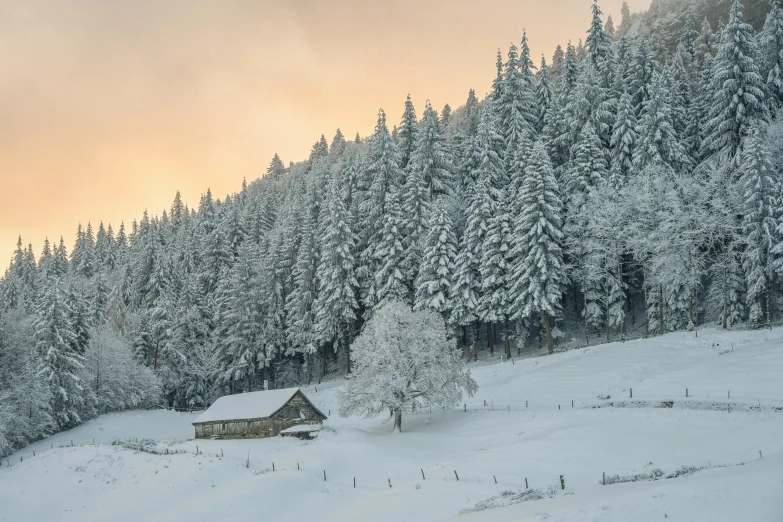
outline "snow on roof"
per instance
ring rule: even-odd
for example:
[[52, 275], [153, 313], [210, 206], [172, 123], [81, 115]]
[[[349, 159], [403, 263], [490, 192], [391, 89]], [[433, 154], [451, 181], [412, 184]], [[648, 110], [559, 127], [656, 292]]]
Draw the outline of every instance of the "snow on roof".
[[225, 396], [221, 397], [193, 422], [194, 424], [208, 422], [256, 419], [268, 417], [285, 405], [299, 390], [299, 388], [288, 388], [284, 389], [259, 391]]

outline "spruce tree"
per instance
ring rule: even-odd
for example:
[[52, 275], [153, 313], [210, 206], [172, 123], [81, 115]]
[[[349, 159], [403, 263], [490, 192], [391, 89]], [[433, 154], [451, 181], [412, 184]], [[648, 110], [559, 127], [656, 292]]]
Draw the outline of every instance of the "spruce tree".
[[[508, 163], [514, 156], [520, 142], [532, 136], [534, 131], [530, 118], [535, 122], [534, 97], [531, 84], [522, 72], [523, 65], [517, 52], [517, 47], [512, 44], [509, 50], [503, 76], [500, 101], [490, 105], [485, 101], [484, 115], [490, 110], [488, 106], [496, 110], [499, 116], [497, 128], [502, 129], [505, 146], [506, 172], [512, 168]], [[482, 123], [485, 118], [482, 114]]]
[[397, 134], [397, 142], [400, 152], [400, 167], [405, 170], [411, 159], [416, 145], [418, 132], [418, 122], [415, 110], [409, 93], [405, 103], [405, 107]]
[[439, 199], [434, 205], [429, 217], [428, 227], [423, 249], [423, 254], [416, 283], [416, 292], [414, 304], [414, 310], [430, 309], [439, 313], [447, 319], [450, 308], [449, 294], [455, 271], [455, 265], [457, 254], [457, 241], [451, 220], [444, 208], [443, 201]]
[[409, 167], [409, 171], [416, 171], [426, 187], [428, 200], [433, 200], [438, 197], [452, 193], [454, 188], [454, 180], [452, 158], [449, 148], [438, 120], [438, 115], [427, 100], [425, 110], [419, 127], [416, 145], [412, 155]]
[[542, 61], [539, 69], [537, 81], [538, 81], [536, 89], [535, 103], [538, 113], [535, 128], [536, 133], [539, 134], [543, 131], [549, 109], [552, 105], [555, 94], [554, 89], [549, 76], [549, 69], [545, 59], [542, 55]]
[[573, 159], [568, 166], [564, 178], [564, 185], [565, 193], [571, 198], [587, 192], [593, 187], [606, 180], [608, 167], [603, 152], [601, 142], [592, 123], [588, 121], [582, 129], [572, 151]]
[[753, 124], [745, 143], [740, 166], [740, 182], [743, 193], [743, 210], [742, 233], [746, 243], [746, 247], [742, 254], [742, 262], [745, 273], [747, 292], [746, 296], [751, 322], [756, 323], [764, 319], [771, 324], [771, 283], [774, 272], [772, 265], [772, 251], [776, 244], [775, 223], [775, 192], [777, 188], [774, 178], [776, 174], [766, 142], [766, 135], [761, 125], [757, 122]]
[[51, 390], [53, 417], [58, 430], [68, 429], [82, 423], [85, 404], [83, 385], [79, 376], [83, 363], [83, 355], [74, 349], [78, 341], [70, 323], [71, 312], [68, 307], [58, 281], [52, 280], [46, 289], [36, 311], [35, 330], [35, 348], [41, 366], [38, 374], [48, 383]]
[[[499, 188], [482, 186], [489, 207], [491, 211], [480, 256], [479, 271], [481, 278], [481, 291], [479, 295], [479, 316], [488, 323], [502, 322], [504, 333], [504, 351], [507, 358], [511, 356], [509, 339], [508, 324], [510, 303], [508, 290], [511, 282], [509, 274], [513, 224], [516, 207], [513, 185]], [[490, 340], [490, 353], [494, 350]]]
[[642, 113], [639, 123], [640, 133], [634, 157], [634, 166], [639, 171], [650, 165], [667, 165], [676, 172], [681, 172], [691, 167], [691, 159], [675, 129], [673, 109], [670, 103], [670, 92], [665, 83], [663, 74], [655, 72], [649, 91], [649, 98], [643, 104]]
[[376, 310], [393, 301], [401, 301], [407, 303], [412, 301], [407, 279], [408, 269], [406, 265], [406, 253], [404, 247], [404, 233], [405, 219], [403, 215], [399, 189], [387, 193], [386, 211], [383, 217], [383, 226], [379, 240], [374, 246], [374, 258], [377, 268], [374, 276], [376, 293], [365, 300], [365, 305]]
[[266, 176], [273, 180], [278, 180], [282, 178], [286, 171], [285, 167], [278, 154], [275, 154], [272, 159], [269, 166], [266, 171]]
[[628, 31], [631, 27], [631, 16], [630, 9], [628, 5], [627, 1], [624, 0], [621, 7], [621, 23], [618, 30], [620, 36], [624, 36]]
[[768, 96], [767, 100], [770, 110], [774, 115], [783, 103], [783, 11], [780, 0], [773, 0], [771, 10], [767, 16], [763, 30], [760, 36], [761, 50], [764, 60], [763, 64]]
[[722, 155], [733, 162], [736, 161], [742, 139], [747, 135], [753, 120], [767, 117], [764, 86], [759, 67], [760, 55], [751, 26], [743, 21], [742, 6], [740, 0], [733, 0], [730, 19], [722, 34], [714, 64], [710, 87], [711, 93], [711, 104], [704, 130], [705, 138], [702, 145], [704, 156]]
[[602, 12], [598, 4], [597, 0], [595, 0], [591, 8], [593, 17], [585, 44], [587, 51], [587, 57], [590, 61], [593, 67], [602, 72], [610, 65], [613, 59], [612, 41], [612, 37], [604, 28], [602, 18]]
[[316, 276], [318, 284], [318, 292], [313, 308], [315, 312], [315, 331], [317, 342], [333, 345], [336, 351], [340, 345], [347, 351], [350, 342], [358, 308], [357, 295], [358, 283], [355, 276], [356, 264], [354, 253], [356, 238], [350, 226], [350, 215], [343, 199], [342, 187], [336, 180], [331, 186], [320, 249], [320, 256]]
[[539, 140], [535, 145], [520, 193], [520, 206], [522, 210], [515, 222], [512, 255], [516, 261], [512, 268], [510, 280], [515, 282], [511, 288], [513, 317], [520, 318], [530, 317], [534, 314], [540, 314], [543, 318], [549, 354], [553, 353], [551, 322], [561, 314], [561, 298], [565, 287], [566, 279], [562, 248], [563, 236], [562, 202], [559, 189], [549, 157], [543, 142]]
[[631, 96], [627, 93], [623, 93], [618, 102], [616, 119], [612, 134], [611, 145], [611, 151], [612, 157], [610, 175], [610, 182], [617, 189], [623, 186], [629, 177], [633, 165], [634, 151], [638, 139], [637, 130], [637, 122], [631, 100]]

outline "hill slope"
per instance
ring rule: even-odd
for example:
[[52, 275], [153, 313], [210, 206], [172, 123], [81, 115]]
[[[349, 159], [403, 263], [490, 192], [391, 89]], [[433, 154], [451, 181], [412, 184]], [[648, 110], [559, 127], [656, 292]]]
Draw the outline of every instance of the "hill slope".
[[[655, 42], [670, 52], [675, 49], [682, 34], [688, 12], [692, 16], [697, 31], [701, 29], [702, 22], [705, 18], [709, 21], [714, 31], [718, 26], [720, 22], [727, 23], [732, 0], [653, 0], [648, 11], [636, 15], [634, 22], [628, 35], [630, 39], [635, 40], [646, 38]], [[745, 21], [753, 26], [757, 31], [762, 28], [770, 7], [768, 0], [743, 0], [743, 15]]]
[[[599, 520], [603, 521], [652, 520], [732, 520], [779, 521], [783, 515], [783, 412], [773, 408], [783, 406], [783, 330], [726, 333], [706, 328], [698, 333], [678, 333], [652, 339], [606, 345], [507, 363], [487, 361], [472, 367], [480, 393], [457, 411], [409, 413], [403, 420], [403, 434], [392, 434], [385, 419], [338, 418], [335, 394], [339, 381], [304, 391], [324, 412], [330, 412], [329, 428], [316, 440], [181, 441], [192, 436], [192, 415], [155, 410], [110, 414], [26, 448], [0, 467], [0, 521], [37, 520], [97, 521], [178, 520], [304, 520]], [[666, 476], [685, 466], [710, 468], [677, 478], [601, 486], [602, 476], [648, 474], [658, 468]], [[155, 455], [108, 444], [117, 437], [152, 439], [146, 446], [181, 454]]]

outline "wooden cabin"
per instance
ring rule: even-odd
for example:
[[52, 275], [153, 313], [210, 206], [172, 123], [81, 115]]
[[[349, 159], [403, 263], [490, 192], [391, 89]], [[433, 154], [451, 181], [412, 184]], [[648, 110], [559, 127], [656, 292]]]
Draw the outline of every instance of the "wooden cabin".
[[283, 430], [299, 425], [310, 425], [321, 424], [327, 417], [311, 403], [298, 387], [276, 390], [269, 390], [225, 396], [220, 398], [192, 423], [195, 428], [195, 439], [211, 438], [216, 439], [259, 438], [276, 436]]

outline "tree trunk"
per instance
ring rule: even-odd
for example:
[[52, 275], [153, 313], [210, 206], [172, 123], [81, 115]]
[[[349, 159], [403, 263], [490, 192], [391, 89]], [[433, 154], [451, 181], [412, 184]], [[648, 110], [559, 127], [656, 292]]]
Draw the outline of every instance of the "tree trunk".
[[154, 355], [154, 361], [153, 370], [157, 369], [158, 356], [159, 346], [159, 340], [156, 340], [156, 343]]
[[645, 318], [644, 316], [645, 324], [645, 338], [649, 338], [649, 322], [648, 299], [648, 294], [646, 280], [644, 283], [644, 310]]
[[587, 310], [586, 303], [585, 301], [584, 314], [584, 325], [585, 329], [586, 345], [589, 346], [589, 327], [587, 323]]
[[488, 350], [490, 354], [490, 356], [494, 355], [494, 340], [492, 334], [492, 323], [488, 321], [486, 324], [487, 336]]
[[350, 345], [346, 345], [345, 349], [346, 353], [346, 373], [349, 374], [351, 373], [351, 365], [350, 354], [351, 356], [350, 349]]
[[554, 353], [553, 348], [553, 343], [551, 329], [550, 318], [548, 314], [544, 314], [544, 323], [548, 352], [549, 355], [552, 355]]
[[771, 321], [771, 282], [768, 274], [765, 278], [766, 294], [766, 316], [769, 330], [772, 330]]
[[465, 325], [463, 325], [463, 344], [464, 346], [468, 346], [468, 339], [467, 326]]
[[664, 316], [663, 289], [662, 284], [659, 287], [659, 327], [660, 333], [662, 336], [665, 332], [664, 323]]
[[397, 433], [401, 432], [402, 415], [401, 408], [396, 408], [393, 410], [394, 416], [394, 425], [393, 432], [397, 432]]
[[690, 325], [692, 325], [695, 329], [695, 325], [693, 311], [693, 291], [691, 291], [689, 295], [689, 317]]
[[472, 337], [473, 355], [474, 361], [478, 361], [478, 353], [477, 349], [478, 343], [478, 319], [472, 323], [472, 332], [471, 330]]
[[504, 315], [504, 344], [505, 352], [507, 360], [511, 358], [510, 345], [509, 333], [508, 328], [508, 317]]

